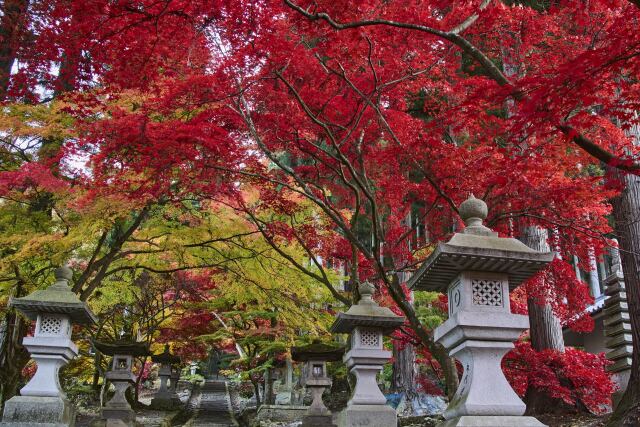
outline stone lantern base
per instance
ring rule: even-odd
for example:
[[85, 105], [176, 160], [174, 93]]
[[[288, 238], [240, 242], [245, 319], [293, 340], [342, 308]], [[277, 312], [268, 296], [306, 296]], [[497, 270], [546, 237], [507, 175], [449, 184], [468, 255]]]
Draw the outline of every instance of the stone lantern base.
[[333, 423], [332, 415], [305, 415], [302, 420], [301, 427], [338, 427]]
[[173, 410], [178, 409], [182, 406], [182, 402], [177, 395], [169, 392], [160, 396], [158, 392], [151, 401], [150, 406], [151, 408], [161, 410]]
[[397, 415], [395, 410], [386, 404], [382, 405], [366, 405], [358, 404], [354, 405], [350, 404], [339, 414], [339, 427], [359, 427], [363, 426], [372, 427], [388, 427], [397, 425]]
[[452, 419], [451, 419], [439, 424], [438, 427], [547, 427], [535, 418], [526, 416], [462, 416]]
[[75, 409], [66, 398], [58, 397], [26, 396], [15, 396], [6, 402], [2, 421], [0, 427], [75, 427]]

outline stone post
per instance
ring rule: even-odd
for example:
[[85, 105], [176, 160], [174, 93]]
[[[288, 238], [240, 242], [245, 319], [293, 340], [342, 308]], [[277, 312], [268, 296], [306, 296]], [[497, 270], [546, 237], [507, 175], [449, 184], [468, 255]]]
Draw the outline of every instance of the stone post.
[[80, 301], [67, 284], [72, 278], [72, 271], [67, 267], [61, 267], [55, 271], [56, 283], [45, 290], [37, 291], [25, 297], [10, 300], [10, 304], [26, 316], [36, 321], [34, 336], [24, 338], [23, 343], [37, 364], [37, 370], [34, 376], [25, 387], [20, 390], [21, 395], [12, 398], [6, 402], [1, 427], [22, 427], [26, 426], [59, 427], [75, 425], [75, 410], [69, 402], [59, 383], [59, 370], [78, 354], [78, 347], [71, 341], [72, 324], [87, 324], [94, 323], [96, 319], [85, 303]]
[[358, 304], [354, 305], [345, 313], [340, 313], [331, 328], [333, 333], [350, 333], [350, 348], [344, 357], [347, 367], [356, 378], [356, 382], [353, 394], [346, 409], [339, 416], [339, 427], [354, 427], [358, 426], [379, 427], [395, 426], [397, 422], [397, 416], [395, 410], [386, 404], [386, 399], [379, 387], [376, 380], [377, 375], [391, 358], [392, 353], [383, 348], [383, 336], [390, 333], [404, 323], [405, 318], [395, 315], [388, 307], [381, 307], [371, 298], [375, 289], [372, 284], [366, 282], [359, 285], [359, 291], [361, 298]]
[[501, 369], [501, 360], [508, 351], [514, 347], [513, 342], [529, 326], [528, 317], [510, 313], [509, 291], [539, 271], [554, 258], [554, 253], [535, 251], [516, 239], [502, 238], [482, 224], [487, 215], [487, 205], [472, 196], [460, 205], [459, 212], [466, 225], [463, 233], [456, 233], [449, 242], [439, 244], [408, 283], [410, 288], [418, 290], [446, 291], [448, 295], [449, 319], [433, 331], [435, 340], [446, 348], [451, 356], [459, 360], [464, 368], [464, 373], [457, 392], [444, 413], [445, 422], [439, 427], [471, 427], [490, 426], [495, 427], [544, 426], [533, 417], [523, 417], [526, 407], [508, 383]]

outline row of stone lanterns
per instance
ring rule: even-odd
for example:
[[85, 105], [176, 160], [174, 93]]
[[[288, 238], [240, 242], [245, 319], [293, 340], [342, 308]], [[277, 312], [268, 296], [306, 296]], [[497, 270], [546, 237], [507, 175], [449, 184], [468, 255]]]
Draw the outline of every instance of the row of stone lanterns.
[[[59, 370], [78, 355], [78, 349], [71, 339], [73, 325], [92, 325], [98, 320], [86, 303], [81, 301], [68, 285], [73, 272], [65, 266], [55, 270], [55, 283], [44, 290], [38, 290], [25, 297], [10, 299], [9, 305], [36, 323], [33, 337], [25, 337], [22, 342], [38, 366], [33, 378], [20, 390], [20, 396], [15, 396], [6, 402], [0, 427], [71, 427], [75, 425], [76, 411], [67, 398], [59, 383]], [[135, 414], [126, 399], [125, 392], [136, 381], [132, 371], [134, 357], [150, 355], [146, 344], [126, 341], [104, 342], [94, 341], [93, 346], [102, 353], [113, 357], [112, 366], [106, 377], [115, 387], [115, 396], [101, 409], [102, 420], [106, 425], [108, 420], [120, 420], [117, 424], [131, 426], [135, 425]], [[160, 375], [162, 379], [158, 398], [162, 400], [167, 398], [173, 410], [180, 401], [175, 391], [180, 372], [172, 369], [172, 365], [179, 363], [181, 359], [170, 354], [166, 346], [165, 352], [159, 355], [152, 356], [152, 360], [162, 364]], [[167, 377], [171, 378], [171, 389], [166, 389]]]
[[[469, 426], [523, 426], [538, 427], [543, 426], [536, 418], [523, 416], [526, 407], [506, 381], [500, 365], [502, 357], [513, 347], [513, 341], [529, 326], [527, 317], [510, 313], [509, 291], [534, 275], [554, 258], [554, 253], [539, 253], [513, 238], [502, 238], [482, 224], [488, 213], [486, 204], [472, 196], [460, 206], [459, 213], [467, 226], [462, 233], [456, 233], [448, 243], [440, 243], [409, 282], [410, 288], [420, 290], [447, 291], [450, 318], [434, 331], [434, 338], [462, 363], [464, 372], [459, 388], [444, 414], [445, 421], [440, 427]], [[41, 367], [30, 383], [22, 391], [24, 395], [7, 401], [2, 425], [37, 425], [38, 420], [47, 421], [49, 426], [73, 425], [73, 412], [58, 383], [58, 370], [78, 353], [70, 339], [72, 323], [91, 323], [96, 319], [85, 304], [80, 302], [67, 286], [71, 276], [70, 270], [63, 268], [56, 271], [56, 284], [44, 291], [11, 301], [12, 305], [37, 322], [35, 337], [25, 339], [25, 344]], [[404, 318], [377, 304], [372, 298], [374, 286], [363, 282], [358, 288], [362, 299], [345, 313], [340, 313], [331, 328], [332, 333], [350, 333], [350, 348], [343, 358], [356, 381], [353, 395], [339, 418], [339, 427], [391, 427], [397, 424], [396, 411], [386, 405], [386, 400], [376, 383], [376, 377], [392, 354], [383, 348], [383, 336], [390, 333], [404, 323]], [[326, 372], [326, 362], [337, 357], [336, 352], [303, 350], [295, 357], [307, 363], [307, 383], [314, 391], [314, 401], [305, 419], [305, 426], [332, 425], [329, 412], [322, 402], [322, 391], [331, 384]], [[131, 360], [138, 350], [128, 347], [128, 354], [123, 354], [124, 344], [114, 349], [102, 348], [115, 356], [109, 377], [116, 386], [116, 396], [104, 407], [103, 416], [121, 416], [130, 426], [132, 413], [125, 406], [124, 392], [131, 382]], [[165, 361], [170, 362], [167, 348]]]
[[[524, 416], [526, 407], [508, 383], [501, 368], [501, 360], [508, 351], [514, 347], [513, 343], [529, 325], [527, 316], [512, 314], [510, 310], [509, 291], [534, 275], [554, 259], [555, 254], [537, 252], [516, 239], [499, 237], [497, 233], [482, 224], [488, 213], [487, 204], [472, 196], [460, 205], [459, 212], [466, 226], [463, 232], [454, 234], [449, 242], [439, 244], [408, 283], [411, 289], [447, 292], [449, 319], [433, 331], [435, 340], [446, 348], [451, 356], [459, 360], [465, 370], [457, 392], [444, 413], [445, 420], [439, 427], [485, 426], [500, 427], [545, 427], [536, 418]], [[355, 389], [346, 409], [339, 416], [338, 427], [384, 427], [395, 426], [397, 422], [396, 412], [388, 405], [376, 382], [376, 377], [392, 354], [383, 349], [383, 336], [392, 332], [404, 322], [404, 318], [377, 304], [372, 298], [374, 286], [364, 282], [358, 287], [362, 299], [345, 313], [340, 313], [331, 328], [332, 333], [350, 333], [350, 348], [343, 359], [356, 378]], [[327, 417], [328, 413], [321, 400], [322, 391], [314, 391], [314, 401], [305, 420], [312, 420], [315, 413]], [[315, 358], [307, 357], [309, 381], [313, 381], [312, 372], [325, 373], [323, 361], [317, 353]], [[325, 388], [331, 382], [311, 382]], [[325, 424], [302, 424], [311, 426], [332, 424]]]

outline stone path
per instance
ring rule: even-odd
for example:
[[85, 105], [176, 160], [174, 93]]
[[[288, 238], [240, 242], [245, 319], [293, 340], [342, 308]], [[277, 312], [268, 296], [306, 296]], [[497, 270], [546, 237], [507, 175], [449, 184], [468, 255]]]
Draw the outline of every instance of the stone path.
[[187, 408], [188, 411], [193, 411], [193, 415], [189, 421], [185, 424], [185, 427], [234, 427], [238, 425], [233, 416], [231, 406], [230, 398], [226, 382], [219, 380], [206, 380], [203, 386], [195, 386]]

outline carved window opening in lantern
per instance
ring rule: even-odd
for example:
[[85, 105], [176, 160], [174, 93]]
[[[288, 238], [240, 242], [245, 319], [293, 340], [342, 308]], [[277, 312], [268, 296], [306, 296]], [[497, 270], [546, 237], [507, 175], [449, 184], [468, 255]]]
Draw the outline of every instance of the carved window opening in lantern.
[[378, 348], [380, 345], [380, 335], [379, 331], [375, 330], [369, 330], [365, 329], [360, 332], [360, 344], [364, 347]]
[[61, 335], [63, 330], [63, 319], [59, 317], [55, 316], [45, 316], [47, 315], [41, 317], [39, 330], [39, 334], [44, 335]]
[[472, 297], [473, 305], [479, 306], [502, 307], [504, 306], [503, 297], [503, 290], [502, 281], [498, 280], [476, 279], [472, 279]]
[[324, 372], [323, 365], [321, 364], [313, 364], [312, 367], [312, 377], [315, 378], [323, 378], [324, 376]]
[[128, 370], [129, 366], [128, 365], [128, 359], [126, 358], [117, 358], [115, 364], [115, 369], [118, 370]]

